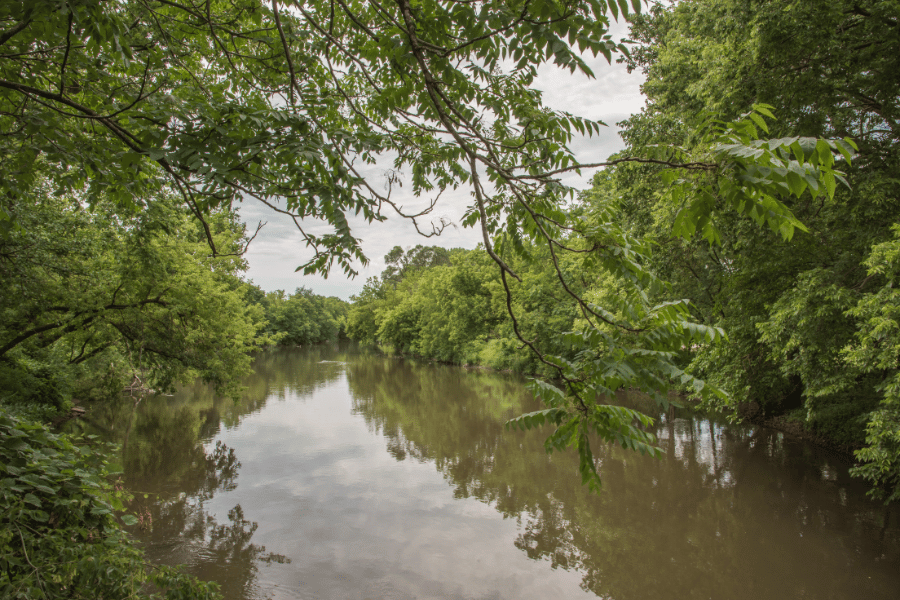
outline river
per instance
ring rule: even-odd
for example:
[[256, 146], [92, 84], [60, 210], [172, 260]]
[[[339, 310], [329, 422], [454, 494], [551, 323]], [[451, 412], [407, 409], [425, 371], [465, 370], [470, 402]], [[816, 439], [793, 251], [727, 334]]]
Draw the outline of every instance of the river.
[[[601, 598], [615, 600], [714, 599], [895, 599], [900, 597], [900, 511], [866, 499], [865, 485], [849, 476], [844, 458], [766, 429], [728, 425], [680, 410], [658, 416], [656, 433], [665, 455], [660, 461], [606, 445], [596, 449], [605, 489], [597, 496], [581, 486], [573, 453], [546, 455], [542, 444], [548, 431], [506, 432], [505, 419], [538, 408], [516, 376], [390, 358], [350, 345], [271, 351], [259, 356], [242, 402], [216, 398], [205, 385], [190, 386], [173, 395], [95, 406], [80, 426], [121, 443], [126, 485], [136, 493], [131, 508], [144, 522], [131, 529], [154, 562], [185, 565], [197, 577], [219, 581], [228, 600], [295, 599], [511, 599]], [[621, 402], [641, 406], [642, 398], [622, 396]]]

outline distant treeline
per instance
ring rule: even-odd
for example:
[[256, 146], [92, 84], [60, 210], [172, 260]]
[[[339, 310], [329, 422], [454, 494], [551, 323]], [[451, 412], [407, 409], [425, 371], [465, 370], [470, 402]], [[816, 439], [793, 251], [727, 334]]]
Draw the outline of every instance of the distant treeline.
[[287, 294], [282, 290], [266, 293], [257, 286], [249, 285], [246, 298], [249, 303], [262, 308], [265, 322], [264, 331], [267, 337], [280, 345], [305, 345], [333, 341], [345, 336], [343, 326], [348, 307], [348, 303], [336, 297], [323, 297], [304, 287], [297, 288], [294, 294]]
[[[355, 296], [346, 317], [346, 331], [349, 338], [365, 343], [379, 343], [399, 353], [457, 364], [486, 366], [497, 369], [551, 376], [555, 372], [545, 365], [516, 338], [506, 305], [507, 299], [495, 264], [483, 250], [448, 249], [419, 246], [405, 250], [398, 245], [385, 258], [387, 267], [380, 277], [370, 278], [359, 295]], [[566, 349], [559, 341], [559, 333], [571, 330], [578, 315], [554, 280], [555, 275], [541, 259], [531, 262], [511, 265], [522, 278], [522, 283], [514, 282], [517, 325], [525, 339], [538, 340], [545, 353], [566, 354]]]

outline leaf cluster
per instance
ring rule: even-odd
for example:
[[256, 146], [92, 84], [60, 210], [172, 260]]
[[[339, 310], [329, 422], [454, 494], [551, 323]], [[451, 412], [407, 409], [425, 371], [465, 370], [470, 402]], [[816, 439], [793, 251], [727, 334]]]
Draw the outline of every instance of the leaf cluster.
[[[256, 335], [262, 326], [262, 313], [244, 301], [245, 286], [238, 277], [246, 263], [238, 256], [211, 257], [201, 229], [192, 216], [169, 198], [160, 197], [144, 212], [125, 217], [109, 202], [96, 202], [92, 209], [67, 196], [53, 196], [45, 188], [37, 199], [8, 206], [23, 227], [0, 239], [2, 318], [0, 322], [0, 361], [8, 383], [23, 381], [8, 387], [3, 401], [30, 400], [58, 405], [75, 393], [93, 395], [80, 384], [101, 380], [108, 365], [114, 364], [116, 394], [137, 376], [143, 389], [169, 390], [176, 381], [199, 376], [216, 385], [222, 393], [235, 394], [240, 374], [249, 368], [249, 350], [266, 339]], [[239, 247], [244, 229], [231, 214], [219, 213], [209, 219], [220, 249]]]
[[[729, 332], [725, 343], [692, 347], [689, 370], [729, 392], [730, 401], [712, 399], [710, 406], [764, 418], [789, 413], [865, 461], [873, 460], [873, 467], [859, 466], [888, 498], [896, 488], [889, 441], [894, 409], [887, 392], [894, 371], [889, 359], [875, 360], [877, 343], [865, 332], [890, 330], [891, 285], [888, 267], [873, 268], [874, 261], [892, 242], [892, 227], [899, 219], [895, 173], [898, 162], [897, 79], [889, 76], [899, 45], [895, 5], [884, 2], [790, 2], [777, 5], [739, 0], [711, 0], [667, 6], [658, 4], [632, 21], [632, 37], [640, 42], [627, 62], [646, 73], [647, 108], [623, 124], [628, 153], [653, 147], [656, 160], [671, 156], [718, 163], [715, 169], [666, 174], [665, 165], [621, 165], [600, 185], [622, 195], [623, 217], [638, 235], [650, 236], [660, 249], [652, 256], [652, 269], [673, 285], [665, 299], [688, 298], [693, 319]], [[654, 186], [660, 171], [672, 187], [664, 193]], [[880, 435], [866, 433], [875, 421]], [[742, 215], [766, 227], [753, 227]], [[688, 237], [700, 232], [705, 241]]]
[[[0, 592], [4, 597], [40, 600], [62, 598], [108, 598], [211, 599], [219, 597], [216, 584], [198, 582], [173, 569], [149, 566], [121, 526], [115, 514], [122, 510], [127, 495], [112, 478], [115, 469], [108, 457], [109, 450], [94, 439], [78, 439], [50, 433], [45, 427], [9, 417], [5, 412], [0, 413], [0, 550]], [[147, 595], [144, 590], [146, 584], [153, 584], [160, 592]], [[121, 521], [126, 524], [137, 522], [132, 515], [124, 515]]]

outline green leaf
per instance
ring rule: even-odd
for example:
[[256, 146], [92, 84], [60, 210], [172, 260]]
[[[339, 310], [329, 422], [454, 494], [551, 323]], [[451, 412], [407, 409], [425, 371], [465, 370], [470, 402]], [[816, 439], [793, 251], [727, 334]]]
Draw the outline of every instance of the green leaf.
[[748, 117], [761, 128], [765, 133], [769, 133], [768, 127], [763, 118], [758, 115], [759, 114], [754, 113], [750, 113]]
[[792, 194], [799, 198], [806, 189], [807, 185], [803, 177], [793, 170], [792, 170], [787, 173], [787, 182]]
[[29, 516], [35, 520], [39, 522], [45, 523], [49, 521], [49, 514], [44, 511], [40, 510], [32, 510], [28, 512]]
[[853, 156], [853, 151], [856, 150], [855, 145], [856, 144], [852, 144], [852, 141], [848, 139], [842, 140], [834, 140], [834, 146], [841, 154], [848, 163], [852, 162]]
[[517, 427], [523, 430], [529, 430], [543, 425], [546, 423], [559, 423], [566, 413], [563, 409], [551, 408], [543, 410], [536, 411], [515, 417], [506, 422], [506, 428], [508, 429]]
[[835, 192], [836, 188], [836, 184], [835, 175], [831, 172], [826, 172], [822, 174], [824, 186], [825, 185], [827, 194], [829, 199], [833, 199]]
[[776, 118], [774, 114], [770, 111], [775, 107], [765, 104], [753, 104], [752, 109], [762, 115], [772, 119]]
[[834, 160], [831, 147], [826, 140], [820, 139], [816, 141], [816, 153], [818, 156], [817, 164], [829, 167], [833, 164]]

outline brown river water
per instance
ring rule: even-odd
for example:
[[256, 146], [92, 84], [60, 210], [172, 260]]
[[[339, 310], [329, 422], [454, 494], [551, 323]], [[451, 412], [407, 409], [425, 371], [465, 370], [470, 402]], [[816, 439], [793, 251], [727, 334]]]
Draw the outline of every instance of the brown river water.
[[[546, 455], [542, 442], [549, 431], [506, 432], [504, 420], [539, 407], [515, 376], [395, 359], [347, 345], [273, 351], [259, 356], [242, 402], [215, 398], [206, 386], [187, 387], [175, 395], [94, 407], [80, 426], [121, 443], [126, 483], [136, 494], [132, 509], [145, 523], [132, 529], [153, 562], [186, 565], [191, 574], [219, 582], [227, 599], [453, 600], [595, 598], [618, 600], [715, 599], [900, 599], [900, 510], [866, 499], [866, 485], [848, 476], [846, 459], [766, 429], [729, 425], [681, 410], [658, 415], [656, 433], [665, 455], [660, 461], [610, 446], [597, 447], [605, 489], [597, 496], [581, 486], [573, 453]], [[641, 407], [642, 398], [622, 396], [622, 402]]]

